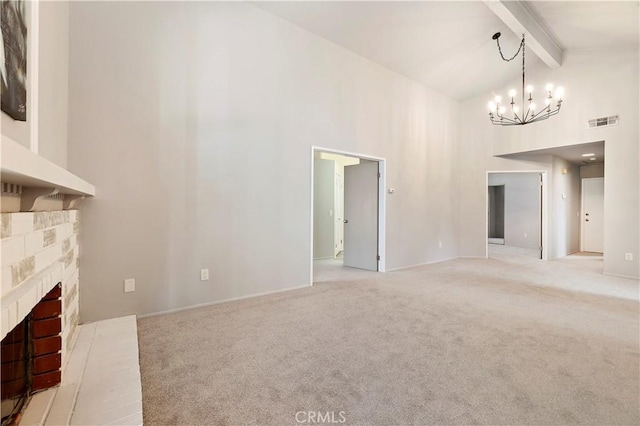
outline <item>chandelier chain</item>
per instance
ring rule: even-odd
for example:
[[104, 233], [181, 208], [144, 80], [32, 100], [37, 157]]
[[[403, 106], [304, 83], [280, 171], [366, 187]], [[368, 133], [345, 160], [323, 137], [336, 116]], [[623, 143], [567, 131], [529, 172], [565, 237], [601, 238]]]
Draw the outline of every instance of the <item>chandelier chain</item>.
[[505, 58], [500, 45], [499, 38], [496, 38], [496, 40], [499, 52], [503, 60], [507, 62], [511, 61], [516, 58], [522, 49], [523, 49], [525, 41], [524, 40], [524, 34], [520, 44], [520, 45], [516, 53], [510, 58], [509, 59]]

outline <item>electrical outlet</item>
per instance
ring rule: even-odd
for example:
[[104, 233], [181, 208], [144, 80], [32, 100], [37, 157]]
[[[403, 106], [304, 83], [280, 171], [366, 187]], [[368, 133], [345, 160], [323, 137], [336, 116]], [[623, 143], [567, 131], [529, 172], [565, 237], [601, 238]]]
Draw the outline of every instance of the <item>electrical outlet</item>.
[[625, 253], [625, 260], [628, 261], [633, 261], [633, 253]]
[[131, 278], [133, 279], [125, 279], [124, 282], [124, 292], [126, 293], [135, 291], [135, 279]]
[[439, 248], [442, 248], [443, 246], [443, 245], [442, 241], [439, 241]]
[[201, 269], [200, 273], [200, 277], [201, 281], [204, 281], [209, 280], [209, 269]]

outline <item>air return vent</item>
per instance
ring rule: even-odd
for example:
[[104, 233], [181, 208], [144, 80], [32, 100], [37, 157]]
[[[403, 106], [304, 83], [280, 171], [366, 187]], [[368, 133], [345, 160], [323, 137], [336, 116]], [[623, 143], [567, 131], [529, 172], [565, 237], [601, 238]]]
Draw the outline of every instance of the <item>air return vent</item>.
[[614, 116], [602, 117], [596, 118], [588, 120], [588, 128], [596, 128], [608, 126], [619, 125], [619, 115], [612, 115]]

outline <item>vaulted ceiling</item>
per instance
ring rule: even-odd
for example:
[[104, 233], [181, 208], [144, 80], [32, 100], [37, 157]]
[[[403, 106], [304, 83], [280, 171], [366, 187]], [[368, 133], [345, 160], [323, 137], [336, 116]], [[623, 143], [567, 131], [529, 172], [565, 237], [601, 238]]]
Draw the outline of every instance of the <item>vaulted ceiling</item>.
[[[507, 64], [501, 59], [491, 36], [498, 31], [502, 32], [501, 43], [506, 56], [515, 53], [520, 40], [518, 25], [522, 24], [535, 35], [539, 35], [559, 50], [602, 48], [626, 46], [638, 47], [640, 38], [639, 23], [640, 3], [636, 1], [552, 1], [520, 2], [524, 16], [515, 23], [496, 10], [510, 2], [490, 1], [383, 1], [379, 2], [359, 1], [313, 2], [254, 2], [256, 6], [414, 80], [461, 100], [488, 93], [505, 85], [519, 73], [520, 65], [517, 60]], [[542, 62], [549, 63], [540, 49], [531, 48], [527, 37], [527, 66]]]

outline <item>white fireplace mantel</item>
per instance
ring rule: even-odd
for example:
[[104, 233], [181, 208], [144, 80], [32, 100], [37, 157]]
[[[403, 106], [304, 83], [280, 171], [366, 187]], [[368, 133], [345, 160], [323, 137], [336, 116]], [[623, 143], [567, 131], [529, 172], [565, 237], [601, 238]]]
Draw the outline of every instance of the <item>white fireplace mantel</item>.
[[0, 181], [30, 187], [40, 187], [57, 189], [59, 193], [66, 194], [95, 196], [95, 186], [89, 183], [65, 169], [42, 157], [2, 134], [0, 161]]

